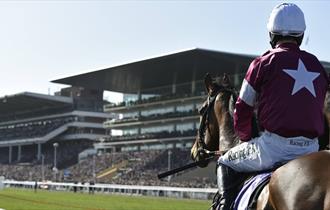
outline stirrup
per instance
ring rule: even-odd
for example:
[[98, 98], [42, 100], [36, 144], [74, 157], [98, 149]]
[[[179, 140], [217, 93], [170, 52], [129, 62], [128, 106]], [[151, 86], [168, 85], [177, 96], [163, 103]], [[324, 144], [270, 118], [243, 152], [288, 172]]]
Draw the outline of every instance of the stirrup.
[[219, 204], [222, 197], [222, 196], [219, 192], [218, 190], [214, 196], [213, 195], [212, 203], [208, 210], [216, 210], [217, 205]]
[[[217, 207], [219, 207], [221, 202], [223, 198], [222, 194], [218, 193], [220, 192], [218, 190], [215, 195], [213, 197], [211, 206], [207, 209], [210, 210], [217, 210]], [[229, 206], [229, 209], [232, 210], [233, 208], [235, 199], [233, 200], [232, 200]]]
[[[231, 210], [233, 209], [234, 201], [236, 199], [229, 201], [231, 202], [227, 201], [226, 202], [222, 201], [225, 200], [225, 199], [221, 197], [221, 198], [217, 206], [218, 207], [220, 207], [217, 209], [221, 210], [219, 209]], [[224, 208], [225, 207], [227, 208]]]

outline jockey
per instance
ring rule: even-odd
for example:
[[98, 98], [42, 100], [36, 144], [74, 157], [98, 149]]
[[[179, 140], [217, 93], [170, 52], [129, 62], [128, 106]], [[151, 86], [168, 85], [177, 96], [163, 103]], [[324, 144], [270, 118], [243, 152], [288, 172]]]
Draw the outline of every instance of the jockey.
[[[296, 4], [282, 3], [274, 8], [270, 16], [267, 26], [269, 33], [272, 49], [254, 60], [250, 65], [243, 82], [238, 99], [235, 106], [234, 117], [234, 128], [243, 143], [231, 149], [219, 158], [217, 171], [219, 192], [223, 195], [220, 201], [220, 210], [228, 210], [237, 193], [239, 172], [253, 172], [271, 169], [278, 165], [285, 163], [300, 156], [317, 151], [319, 147], [317, 138], [323, 133], [324, 126], [323, 111], [325, 97], [329, 81], [326, 72], [317, 58], [313, 55], [298, 48], [302, 42], [306, 26], [303, 12]], [[255, 109], [257, 112], [257, 116], [260, 128], [262, 132], [259, 137], [251, 139], [252, 119]]]

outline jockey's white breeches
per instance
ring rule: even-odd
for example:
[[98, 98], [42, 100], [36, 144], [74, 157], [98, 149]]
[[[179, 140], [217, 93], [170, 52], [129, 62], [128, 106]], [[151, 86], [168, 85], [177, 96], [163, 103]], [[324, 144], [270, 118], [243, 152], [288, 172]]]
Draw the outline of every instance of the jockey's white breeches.
[[319, 147], [318, 140], [317, 138], [311, 139], [304, 137], [300, 137], [286, 138], [270, 132], [266, 131], [259, 137], [258, 137], [234, 147], [231, 149], [218, 159], [218, 164], [222, 164], [226, 165], [239, 172], [252, 172], [271, 169], [278, 164], [282, 164], [303, 155], [318, 151]]

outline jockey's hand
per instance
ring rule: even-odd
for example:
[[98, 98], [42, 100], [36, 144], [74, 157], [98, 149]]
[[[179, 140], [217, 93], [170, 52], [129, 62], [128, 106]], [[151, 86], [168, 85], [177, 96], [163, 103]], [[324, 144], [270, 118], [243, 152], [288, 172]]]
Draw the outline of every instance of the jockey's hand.
[[194, 147], [191, 150], [191, 157], [195, 162], [200, 161], [202, 161], [197, 165], [202, 168], [203, 168], [207, 166], [210, 160], [206, 160], [206, 158], [210, 157], [210, 156], [205, 149]]
[[200, 148], [196, 142], [191, 149], [191, 153], [190, 156], [191, 154], [191, 158], [193, 161], [197, 161], [198, 155], [198, 149]]

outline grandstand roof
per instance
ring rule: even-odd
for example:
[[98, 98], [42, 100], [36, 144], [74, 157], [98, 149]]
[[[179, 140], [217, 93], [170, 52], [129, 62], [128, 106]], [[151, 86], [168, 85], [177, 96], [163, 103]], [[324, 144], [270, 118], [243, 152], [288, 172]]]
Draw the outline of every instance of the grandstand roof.
[[[250, 63], [256, 56], [251, 55], [237, 54], [197, 48], [194, 48], [160, 56], [132, 62], [95, 71], [53, 80], [52, 82], [95, 89], [107, 90], [125, 93], [135, 93], [139, 90], [142, 92], [158, 87], [171, 85], [175, 82], [177, 84], [187, 83], [196, 80], [201, 80], [207, 72], [215, 75], [219, 75], [223, 73], [231, 74], [240, 73], [245, 73]], [[329, 72], [330, 70], [330, 63], [326, 62], [322, 62]]]
[[63, 105], [72, 104], [73, 102], [72, 98], [60, 96], [54, 96], [48, 95], [29, 92], [23, 92], [16, 94], [12, 95], [8, 95], [0, 98], [0, 116], [10, 114], [36, 110], [40, 110], [44, 108], [48, 108], [59, 107]]

